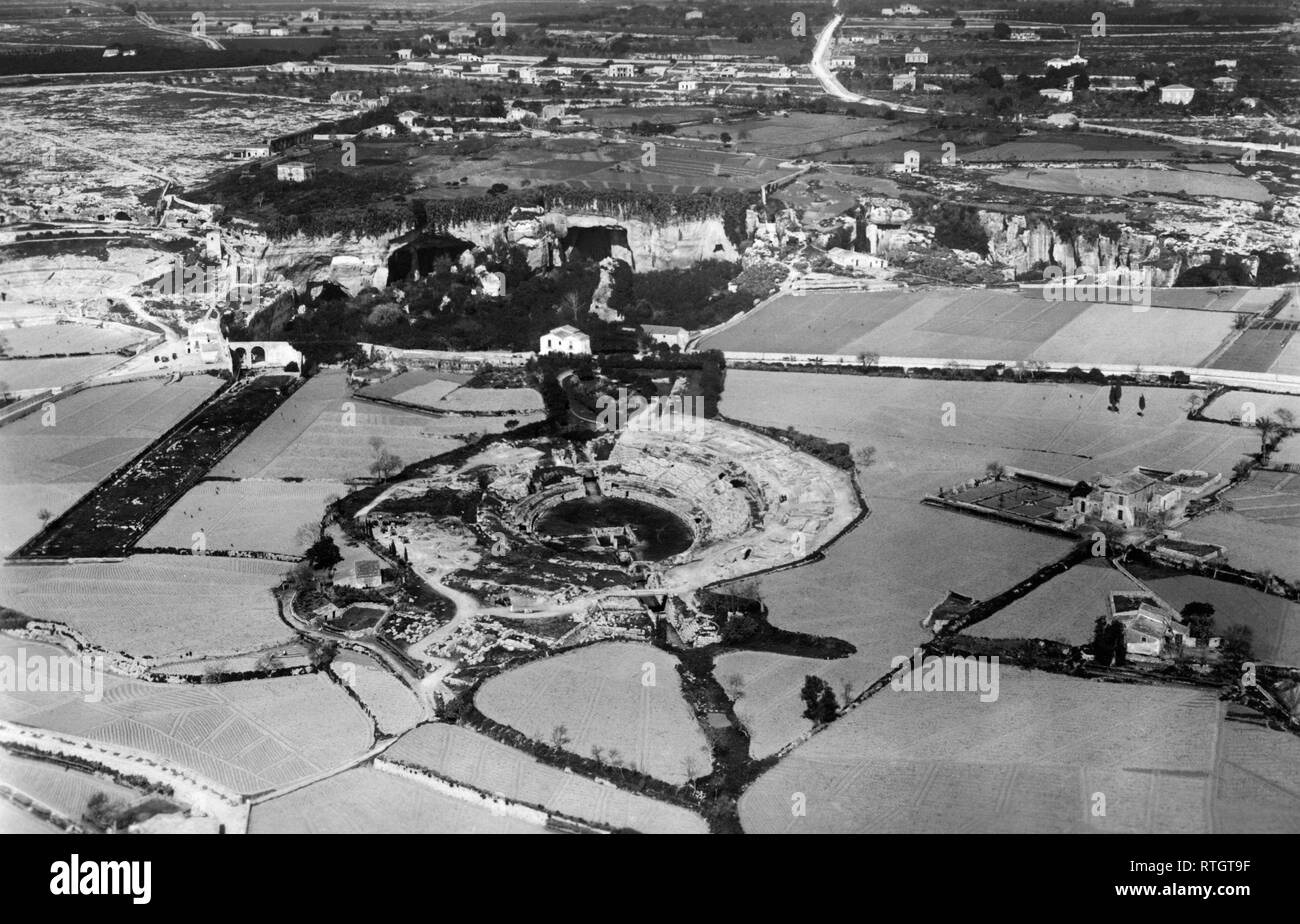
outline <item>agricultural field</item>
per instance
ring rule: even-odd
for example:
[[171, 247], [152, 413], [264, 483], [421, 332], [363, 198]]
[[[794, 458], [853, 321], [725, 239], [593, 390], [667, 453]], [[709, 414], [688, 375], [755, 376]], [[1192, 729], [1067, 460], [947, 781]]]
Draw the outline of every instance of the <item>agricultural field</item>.
[[63, 833], [55, 825], [35, 817], [22, 808], [0, 796], [0, 834], [58, 834]]
[[1294, 332], [1268, 331], [1247, 331], [1251, 333], [1268, 334], [1280, 343], [1271, 365], [1267, 371], [1273, 374], [1284, 375], [1300, 376], [1300, 338], [1295, 337]]
[[[51, 416], [42, 408], [0, 428], [0, 506], [6, 513], [0, 521], [0, 554], [9, 554], [43, 527], [37, 513], [44, 509], [57, 516], [210, 397], [223, 384], [216, 376], [190, 376], [172, 384], [160, 379], [89, 388], [54, 401]], [[65, 360], [41, 360], [32, 362], [61, 362]], [[7, 362], [0, 360], [0, 372]]]
[[0, 603], [34, 619], [63, 623], [82, 633], [93, 644], [109, 650], [176, 660], [190, 652], [215, 656], [228, 656], [290, 641], [296, 636], [278, 617], [272, 591], [288, 567], [287, 563], [252, 559], [174, 555], [137, 555], [120, 562], [61, 564], [7, 564], [0, 568]]
[[974, 163], [1037, 162], [1066, 161], [1072, 163], [1091, 160], [1114, 161], [1136, 160], [1149, 161], [1171, 159], [1178, 154], [1171, 148], [1137, 138], [1124, 138], [1111, 135], [1089, 135], [1078, 133], [1054, 135], [1042, 132], [1032, 139], [1018, 139], [971, 152], [959, 151], [960, 160]]
[[1027, 167], [1012, 169], [991, 178], [995, 183], [1023, 190], [1095, 197], [1116, 197], [1135, 196], [1143, 198], [1165, 195], [1176, 195], [1218, 197], [1257, 203], [1269, 202], [1272, 197], [1264, 186], [1249, 177], [1215, 171], [1146, 168], [1138, 167], [1050, 168]]
[[544, 828], [435, 791], [423, 784], [368, 767], [358, 767], [328, 778], [291, 793], [254, 805], [250, 815], [249, 833], [367, 834], [522, 834], [545, 833]]
[[1234, 566], [1257, 572], [1267, 570], [1287, 581], [1300, 581], [1300, 532], [1293, 526], [1279, 525], [1251, 518], [1240, 513], [1217, 510], [1178, 527], [1186, 540], [1216, 544], [1227, 548], [1227, 561]]
[[[0, 750], [0, 783], [5, 784], [74, 821], [81, 819], [93, 794], [102, 793], [115, 800], [130, 804], [141, 798], [141, 793], [106, 779], [100, 779], [84, 772], [44, 761], [25, 758]], [[0, 834], [5, 830], [0, 822]]]
[[937, 289], [916, 291], [783, 294], [763, 304], [738, 323], [703, 339], [699, 348], [741, 352], [834, 354], [852, 356], [871, 351], [883, 356], [1014, 362], [1032, 360], [1075, 363], [1086, 369], [1095, 364], [1148, 364], [1197, 366], [1232, 333], [1232, 314], [1156, 307], [1135, 311], [1134, 306], [1050, 301], [1028, 292]]
[[1281, 329], [1248, 329], [1241, 331], [1225, 350], [1210, 363], [1211, 368], [1268, 372], [1272, 374], [1300, 375], [1300, 354], [1287, 348], [1294, 339], [1294, 331]]
[[1243, 624], [1252, 630], [1252, 653], [1259, 660], [1276, 662], [1300, 667], [1300, 604], [1244, 586], [1197, 575], [1159, 572], [1137, 566], [1130, 569], [1136, 577], [1144, 581], [1171, 606], [1180, 611], [1190, 602], [1205, 602], [1215, 606], [1214, 629], [1219, 635], [1235, 624]]
[[[783, 429], [788, 426], [834, 441], [877, 448], [876, 463], [858, 476], [870, 515], [828, 549], [824, 560], [758, 579], [772, 622], [787, 629], [839, 637], [859, 648], [850, 658], [827, 662], [764, 654], [726, 655], [714, 672], [721, 682], [737, 672], [746, 691], [737, 708], [751, 726], [753, 755], [770, 754], [809, 728], [798, 694], [807, 673], [820, 675], [838, 692], [845, 679], [856, 692], [888, 671], [891, 660], [931, 636], [919, 622], [951, 590], [983, 600], [1010, 587], [1070, 550], [1065, 539], [918, 503], [922, 496], [982, 473], [991, 460], [1076, 480], [1138, 466], [1226, 470], [1255, 444], [1251, 432], [1185, 419], [1185, 391], [1146, 388], [1147, 412], [1137, 417], [1134, 394], [1126, 392], [1119, 416], [1107, 411], [1106, 388], [1095, 386], [932, 381], [802, 373], [769, 373], [730, 369], [721, 409], [726, 416]], [[955, 404], [955, 426], [943, 427], [944, 403]]]
[[674, 784], [711, 772], [711, 755], [705, 738], [681, 693], [675, 658], [646, 644], [615, 642], [599, 644], [523, 665], [489, 680], [478, 692], [475, 703], [484, 714], [539, 741], [552, 742], [555, 728], [564, 725], [568, 736], [563, 748], [584, 757], [591, 757], [593, 747], [604, 749], [606, 762], [613, 762], [612, 752], [634, 769]]
[[254, 551], [301, 555], [306, 547], [296, 534], [303, 525], [320, 523], [328, 498], [347, 494], [347, 487], [340, 482], [317, 481], [299, 482], [245, 480], [236, 482], [203, 481], [187, 492], [139, 542], [141, 548], [192, 549], [200, 532], [206, 549], [211, 552], [232, 551]]
[[861, 149], [874, 147], [915, 133], [918, 126], [870, 118], [846, 118], [840, 115], [791, 112], [780, 117], [758, 118], [722, 124], [705, 124], [680, 128], [675, 134], [679, 136], [707, 138], [719, 136], [723, 130], [731, 135], [738, 149], [784, 160], [847, 152], [861, 153]]
[[113, 354], [33, 359], [13, 358], [0, 358], [0, 392], [9, 393], [66, 387], [90, 379], [125, 361], [123, 357]]
[[1300, 829], [1300, 742], [1294, 735], [1269, 728], [1258, 714], [1246, 707], [1230, 704], [1226, 707], [1220, 726], [1212, 807], [1215, 833], [1263, 833], [1294, 834]]
[[364, 397], [381, 398], [420, 406], [436, 412], [458, 413], [497, 414], [519, 413], [530, 415], [540, 415], [544, 409], [540, 393], [531, 388], [468, 388], [463, 386], [470, 376], [424, 370], [410, 370], [380, 384], [363, 390]]
[[[105, 678], [102, 702], [86, 702], [83, 693], [0, 693], [0, 714], [24, 724], [128, 748], [189, 769], [238, 793], [253, 793], [294, 783], [339, 766], [362, 755], [371, 744], [370, 723], [345, 692], [321, 676], [310, 675], [216, 685], [143, 683], [109, 675]], [[0, 649], [11, 656], [19, 644], [53, 654], [57, 649], [0, 636]]]
[[27, 325], [16, 328], [0, 328], [0, 356], [15, 357], [37, 357], [61, 354], [91, 354], [112, 353], [141, 342], [150, 336], [146, 331], [131, 329], [121, 325], [99, 326], [77, 323], [57, 323], [53, 324]]
[[[1222, 495], [1231, 506], [1232, 511], [1240, 514], [1248, 519], [1272, 525], [1288, 527], [1294, 530], [1300, 527], [1300, 474], [1267, 470], [1253, 471], [1248, 480], [1233, 487]], [[1300, 543], [1300, 531], [1294, 534], [1294, 542]]]
[[1045, 639], [1071, 645], [1082, 645], [1092, 640], [1094, 620], [1107, 615], [1110, 592], [1134, 592], [1140, 588], [1104, 559], [1086, 561], [1055, 577], [986, 619], [966, 628], [966, 635], [1002, 639]]
[[384, 447], [408, 464], [450, 451], [486, 433], [502, 431], [505, 418], [436, 417], [366, 403], [349, 394], [343, 372], [327, 371], [313, 377], [209, 472], [213, 477], [274, 479], [294, 477], [335, 482], [371, 477], [370, 466], [377, 456], [371, 440], [382, 439]]
[[[739, 802], [742, 824], [749, 833], [821, 833], [1034, 832], [1196, 833], [1211, 831], [1210, 797], [1216, 782], [1215, 742], [1222, 708], [1213, 690], [1099, 684], [1001, 666], [996, 701], [983, 703], [978, 694], [916, 694], [885, 689], [785, 758], [750, 787]], [[1106, 816], [1092, 817], [1092, 793], [1106, 795]], [[792, 792], [806, 796], [806, 817], [792, 813]]]
[[1202, 415], [1211, 420], [1230, 422], [1234, 417], [1239, 419], [1244, 417], [1258, 419], [1266, 417], [1274, 418], [1278, 410], [1288, 410], [1296, 419], [1300, 421], [1300, 396], [1247, 391], [1232, 390], [1221, 394], [1202, 410]]
[[330, 670], [352, 690], [375, 718], [380, 734], [395, 735], [411, 730], [424, 716], [414, 693], [390, 672], [379, 665], [374, 658], [348, 650], [341, 650], [330, 666]]
[[444, 724], [428, 724], [417, 727], [384, 753], [389, 759], [426, 768], [444, 777], [517, 801], [615, 828], [628, 828], [644, 833], [707, 833], [705, 821], [688, 810], [673, 806], [543, 764], [528, 755], [464, 727]]

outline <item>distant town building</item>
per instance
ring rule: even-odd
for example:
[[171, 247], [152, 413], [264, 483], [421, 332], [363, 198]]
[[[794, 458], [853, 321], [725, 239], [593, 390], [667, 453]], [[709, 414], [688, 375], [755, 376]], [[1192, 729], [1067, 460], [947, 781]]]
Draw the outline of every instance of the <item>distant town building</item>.
[[894, 168], [896, 172], [915, 173], [919, 172], [920, 164], [920, 155], [918, 151], [914, 150], [909, 150], [904, 152], [902, 162]]
[[481, 56], [471, 52], [459, 52], [456, 57], [458, 61], [465, 63], [481, 63], [483, 59]]
[[320, 12], [319, 8], [307, 8], [302, 11], [300, 15], [300, 22], [320, 22]]
[[1226, 76], [1221, 76], [1215, 78], [1211, 81], [1217, 91], [1224, 92], [1235, 92], [1239, 81], [1235, 78]]
[[928, 64], [928, 53], [922, 50], [918, 47], [914, 47], [911, 51], [905, 54], [905, 64]]
[[543, 354], [554, 353], [560, 353], [578, 355], [590, 354], [591, 350], [590, 337], [581, 331], [569, 325], [564, 325], [551, 330], [541, 337], [539, 353]]
[[333, 104], [350, 104], [359, 102], [362, 99], [363, 91], [359, 89], [354, 89], [350, 90], [340, 90], [332, 92], [329, 101]]
[[1034, 42], [1042, 40], [1040, 34], [1034, 30], [1019, 30], [1010, 32], [1010, 40], [1022, 42]]
[[254, 31], [253, 27], [251, 23], [241, 23], [231, 24], [226, 30], [228, 34], [237, 35], [252, 35]]
[[297, 161], [290, 161], [277, 164], [277, 180], [284, 182], [293, 182], [298, 183], [305, 182], [313, 178], [315, 174], [315, 164]]
[[896, 91], [905, 90], [915, 91], [917, 86], [917, 76], [914, 70], [906, 74], [897, 74], [892, 77], [892, 89]]
[[685, 328], [674, 326], [643, 324], [640, 329], [655, 342], [684, 350], [690, 338], [689, 332]]
[[693, 21], [702, 19], [704, 15], [702, 11], [698, 10], [690, 10], [685, 15], [685, 21]]
[[269, 144], [260, 144], [247, 146], [237, 149], [234, 154], [235, 159], [244, 160], [250, 160], [270, 156], [271, 150]]
[[382, 123], [364, 130], [361, 135], [386, 138], [392, 137], [396, 134], [396, 130], [393, 125], [386, 123]]
[[1074, 98], [1072, 89], [1044, 88], [1039, 91], [1039, 95], [1050, 101], [1060, 104], [1067, 104], [1072, 103]]
[[1235, 69], [1237, 66], [1237, 59], [1217, 59], [1214, 63], [1215, 67], [1222, 67], [1228, 69]]
[[856, 66], [856, 57], [851, 55], [838, 55], [830, 57], [829, 64], [831, 70], [851, 69]]
[[1161, 97], [1160, 102], [1165, 104], [1188, 105], [1192, 100], [1196, 91], [1192, 87], [1182, 84], [1171, 84], [1160, 88]]
[[677, 88], [677, 92], [682, 93], [693, 92], [698, 91], [700, 85], [698, 80], [690, 79], [686, 79], [678, 81]]
[[474, 43], [477, 37], [476, 30], [468, 27], [459, 27], [449, 30], [449, 42], [454, 45], [464, 45]]
[[635, 75], [635, 65], [630, 63], [611, 63], [606, 69], [608, 76], [615, 77], [630, 77]]

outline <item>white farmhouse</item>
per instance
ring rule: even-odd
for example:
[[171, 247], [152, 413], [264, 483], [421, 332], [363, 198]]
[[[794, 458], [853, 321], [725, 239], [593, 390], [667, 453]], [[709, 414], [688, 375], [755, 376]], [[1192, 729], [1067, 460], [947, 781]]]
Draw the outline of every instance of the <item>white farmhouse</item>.
[[589, 336], [581, 331], [569, 325], [564, 325], [551, 330], [540, 339], [539, 354], [560, 353], [578, 355], [587, 355], [591, 352]]
[[1188, 105], [1192, 100], [1196, 91], [1192, 87], [1181, 84], [1171, 84], [1160, 88], [1161, 97], [1159, 101], [1163, 104]]
[[905, 54], [905, 63], [910, 65], [915, 64], [928, 64], [928, 53], [922, 50], [918, 47], [914, 47], [911, 51]]

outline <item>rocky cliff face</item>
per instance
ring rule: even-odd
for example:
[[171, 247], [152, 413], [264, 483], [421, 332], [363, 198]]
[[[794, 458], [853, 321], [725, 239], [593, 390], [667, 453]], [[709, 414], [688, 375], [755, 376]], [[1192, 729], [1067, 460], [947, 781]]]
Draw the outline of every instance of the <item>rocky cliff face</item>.
[[409, 229], [398, 229], [388, 234], [359, 236], [342, 234], [323, 237], [297, 235], [281, 240], [271, 240], [259, 232], [239, 232], [223, 234], [223, 245], [240, 263], [261, 265], [268, 280], [282, 277], [303, 293], [314, 283], [333, 282], [353, 294], [368, 286], [383, 288], [387, 283], [387, 259], [409, 234]]

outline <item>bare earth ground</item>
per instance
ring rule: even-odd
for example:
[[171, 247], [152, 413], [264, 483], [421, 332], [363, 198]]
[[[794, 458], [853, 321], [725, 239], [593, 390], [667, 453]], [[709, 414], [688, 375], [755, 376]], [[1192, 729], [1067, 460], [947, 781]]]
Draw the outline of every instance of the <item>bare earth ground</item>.
[[710, 772], [711, 758], [706, 741], [681, 693], [675, 658], [646, 644], [611, 641], [529, 663], [489, 680], [479, 691], [475, 701], [484, 714], [535, 739], [549, 742], [556, 726], [566, 725], [570, 739], [564, 748], [585, 757], [591, 756], [591, 746], [618, 750], [625, 762], [642, 772], [676, 784]]
[[616, 828], [629, 828], [645, 833], [707, 833], [707, 827], [703, 819], [689, 811], [548, 766], [521, 752], [471, 730], [446, 724], [425, 724], [407, 734], [384, 754], [386, 758], [425, 767], [443, 776], [511, 799]]

